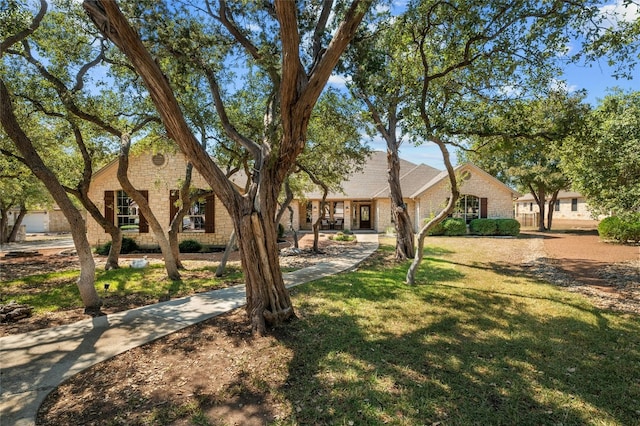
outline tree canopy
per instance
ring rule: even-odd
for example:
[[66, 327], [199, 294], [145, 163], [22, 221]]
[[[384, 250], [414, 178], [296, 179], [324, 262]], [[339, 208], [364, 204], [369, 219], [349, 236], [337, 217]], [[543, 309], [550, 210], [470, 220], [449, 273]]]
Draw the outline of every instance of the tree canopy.
[[640, 211], [640, 91], [629, 92], [615, 91], [606, 96], [588, 116], [586, 125], [581, 132], [564, 141], [561, 148], [564, 172], [571, 178], [574, 188], [579, 191], [587, 198], [594, 213], [623, 215]]

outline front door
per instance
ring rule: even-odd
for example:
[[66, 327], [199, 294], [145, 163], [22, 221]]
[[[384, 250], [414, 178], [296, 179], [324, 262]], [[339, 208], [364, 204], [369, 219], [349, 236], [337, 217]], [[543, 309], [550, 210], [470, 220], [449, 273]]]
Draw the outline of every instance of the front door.
[[369, 205], [360, 205], [360, 229], [371, 229], [371, 215], [370, 217], [371, 210], [371, 206]]

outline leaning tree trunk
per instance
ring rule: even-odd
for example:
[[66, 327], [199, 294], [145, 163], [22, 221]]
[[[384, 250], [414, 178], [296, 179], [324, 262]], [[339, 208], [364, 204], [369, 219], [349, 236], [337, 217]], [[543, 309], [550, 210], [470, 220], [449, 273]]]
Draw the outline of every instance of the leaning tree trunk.
[[418, 246], [416, 254], [407, 272], [406, 279], [406, 283], [410, 285], [415, 285], [415, 277], [419, 266], [423, 258], [424, 244], [424, 240], [428, 234], [429, 230], [442, 221], [452, 212], [459, 197], [459, 190], [454, 169], [451, 163], [448, 149], [443, 141], [437, 138], [433, 138], [434, 143], [436, 143], [440, 149], [443, 156], [444, 163], [447, 170], [450, 184], [451, 195], [448, 202], [447, 206], [424, 226], [420, 230], [418, 234]]
[[161, 225], [153, 213], [146, 198], [132, 185], [127, 176], [128, 166], [128, 156], [130, 144], [130, 140], [128, 135], [124, 134], [122, 138], [117, 177], [123, 189], [138, 205], [138, 207], [146, 219], [159, 245], [164, 258], [165, 268], [169, 279], [176, 281], [180, 280], [180, 275], [175, 257], [174, 257], [168, 240]]
[[45, 164], [35, 149], [31, 141], [21, 128], [14, 114], [9, 93], [2, 79], [0, 79], [0, 121], [7, 135], [13, 142], [23, 157], [24, 161], [36, 176], [46, 187], [62, 211], [71, 226], [71, 232], [80, 263], [80, 276], [77, 282], [81, 298], [85, 307], [85, 312], [91, 314], [98, 314], [102, 302], [95, 288], [95, 264], [90, 246], [86, 235], [87, 231], [85, 222], [82, 216], [70, 199], [55, 175]]
[[15, 242], [21, 225], [23, 220], [27, 213], [27, 210], [24, 204], [20, 206], [20, 210], [18, 216], [15, 218], [13, 227], [7, 238], [6, 242]]
[[231, 253], [235, 249], [236, 241], [236, 235], [235, 231], [232, 231], [226, 246], [220, 262], [216, 270], [215, 275], [217, 277], [221, 277], [224, 273], [226, 269], [226, 265]]
[[388, 178], [392, 208], [392, 213], [395, 225], [396, 235], [396, 253], [395, 251], [396, 260], [401, 261], [414, 258], [415, 254], [415, 241], [413, 228], [407, 207], [404, 201], [400, 181], [400, 163], [397, 150], [387, 149], [388, 173]]

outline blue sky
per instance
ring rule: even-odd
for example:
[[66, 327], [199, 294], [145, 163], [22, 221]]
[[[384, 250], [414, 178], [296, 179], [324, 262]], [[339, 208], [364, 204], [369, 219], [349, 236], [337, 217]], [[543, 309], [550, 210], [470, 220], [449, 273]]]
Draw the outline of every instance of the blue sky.
[[[587, 91], [586, 101], [594, 106], [598, 104], [598, 100], [603, 98], [609, 90], [617, 87], [626, 90], [640, 90], [640, 68], [636, 68], [633, 80], [617, 79], [612, 76], [614, 70], [607, 65], [607, 60], [604, 58], [598, 61], [587, 64], [571, 64], [564, 67], [564, 79], [567, 89], [571, 92], [583, 89]], [[444, 165], [440, 151], [433, 143], [426, 143], [416, 147], [405, 141], [400, 150], [400, 157], [411, 162], [418, 164], [423, 163], [444, 170]], [[623, 7], [623, 0], [615, 0], [611, 1], [603, 1], [602, 11], [620, 19], [629, 20], [640, 19], [640, 10], [639, 6]], [[368, 140], [368, 144], [375, 150], [386, 150], [386, 144], [379, 136]], [[393, 5], [399, 9], [403, 8], [404, 0], [396, 0]], [[455, 153], [452, 149], [451, 157], [455, 164]], [[573, 49], [573, 45], [568, 47], [569, 52]], [[339, 79], [334, 82], [340, 84]]]

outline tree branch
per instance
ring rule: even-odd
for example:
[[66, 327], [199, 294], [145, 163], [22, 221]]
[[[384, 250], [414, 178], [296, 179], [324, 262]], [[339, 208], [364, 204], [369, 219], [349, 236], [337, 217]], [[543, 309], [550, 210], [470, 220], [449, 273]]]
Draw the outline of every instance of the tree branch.
[[7, 50], [13, 45], [23, 40], [34, 32], [39, 26], [46, 13], [48, 5], [47, 0], [40, 0], [40, 8], [37, 14], [34, 18], [30, 26], [14, 35], [7, 38], [0, 43], [0, 57], [2, 57]]

